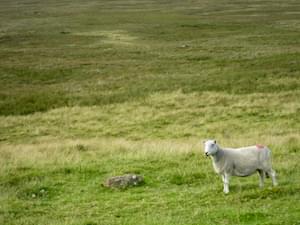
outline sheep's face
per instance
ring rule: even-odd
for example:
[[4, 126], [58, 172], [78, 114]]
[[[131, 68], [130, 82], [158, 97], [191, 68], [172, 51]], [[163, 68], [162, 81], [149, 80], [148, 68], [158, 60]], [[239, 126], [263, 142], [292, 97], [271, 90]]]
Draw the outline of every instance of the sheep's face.
[[215, 140], [208, 140], [204, 142], [204, 151], [206, 156], [214, 155], [218, 150], [218, 147]]

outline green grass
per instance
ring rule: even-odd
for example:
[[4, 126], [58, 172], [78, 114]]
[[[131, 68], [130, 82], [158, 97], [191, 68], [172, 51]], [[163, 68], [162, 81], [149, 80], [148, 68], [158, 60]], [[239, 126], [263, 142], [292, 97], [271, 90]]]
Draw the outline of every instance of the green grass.
[[[181, 225], [198, 224], [300, 224], [300, 172], [299, 168], [300, 140], [300, 32], [300, 4], [296, 1], [235, 1], [203, 0], [173, 1], [144, 0], [140, 1], [118, 0], [85, 1], [81, 0], [17, 1], [0, 0], [0, 224], [100, 224], [107, 225], [122, 224]], [[222, 146], [236, 147], [260, 143], [268, 145], [273, 151], [273, 165], [278, 174], [279, 186], [273, 189], [269, 179], [264, 189], [258, 188], [258, 176], [243, 178], [232, 177], [230, 195], [223, 195], [221, 178], [213, 172], [211, 161], [203, 156], [202, 139], [216, 138]], [[145, 176], [145, 182], [142, 186], [120, 190], [109, 190], [101, 185], [108, 177], [126, 173], [136, 173]]]

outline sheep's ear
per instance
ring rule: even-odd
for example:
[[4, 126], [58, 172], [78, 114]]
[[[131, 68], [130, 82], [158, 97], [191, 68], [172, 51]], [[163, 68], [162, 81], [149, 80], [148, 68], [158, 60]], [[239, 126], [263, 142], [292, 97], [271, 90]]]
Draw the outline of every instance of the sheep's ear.
[[214, 141], [215, 145], [217, 143], [215, 139]]

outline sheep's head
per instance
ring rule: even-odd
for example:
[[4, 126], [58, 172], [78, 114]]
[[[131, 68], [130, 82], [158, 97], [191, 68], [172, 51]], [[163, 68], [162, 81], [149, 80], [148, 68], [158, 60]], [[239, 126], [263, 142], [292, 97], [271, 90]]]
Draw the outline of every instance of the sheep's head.
[[218, 150], [218, 144], [217, 146], [216, 140], [206, 140], [208, 141], [204, 141], [204, 151], [206, 156], [214, 155]]

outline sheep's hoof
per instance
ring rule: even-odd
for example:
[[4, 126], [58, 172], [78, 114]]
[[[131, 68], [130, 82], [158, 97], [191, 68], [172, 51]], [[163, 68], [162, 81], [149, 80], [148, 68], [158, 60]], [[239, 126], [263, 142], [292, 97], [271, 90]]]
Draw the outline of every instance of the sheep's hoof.
[[228, 194], [229, 192], [229, 190], [224, 190], [224, 192], [223, 190], [224, 194]]

